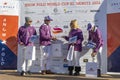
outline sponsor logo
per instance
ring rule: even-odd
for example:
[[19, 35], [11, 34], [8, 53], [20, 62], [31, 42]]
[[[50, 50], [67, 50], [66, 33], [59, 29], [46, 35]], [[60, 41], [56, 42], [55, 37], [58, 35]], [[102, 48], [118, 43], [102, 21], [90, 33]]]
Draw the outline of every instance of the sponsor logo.
[[52, 59], [52, 61], [55, 61], [60, 62], [62, 60], [58, 59]]
[[56, 8], [53, 9], [54, 13], [58, 13], [58, 9]]
[[[1, 51], [1, 60], [0, 58], [1, 63], [0, 63], [2, 67], [5, 63], [5, 55], [6, 57], [5, 48], [3, 46], [1, 49], [2, 53]], [[2, 42], [1, 41], [1, 43], [2, 43]]]
[[4, 2], [4, 5], [7, 5], [7, 2]]
[[30, 11], [32, 12], [28, 11], [25, 11], [25, 14], [34, 14], [36, 12], [34, 12]]
[[12, 5], [9, 5], [7, 2], [3, 2], [3, 3], [0, 7], [0, 8], [7, 9], [12, 9], [16, 7]]
[[72, 13], [74, 11], [70, 10], [67, 10], [65, 7], [64, 12], [65, 13]]
[[36, 14], [40, 15], [48, 15], [49, 14], [46, 10], [42, 10], [38, 13]]
[[120, 2], [115, 2], [111, 3], [111, 6], [116, 8], [120, 9]]
[[68, 25], [64, 25], [63, 28], [69, 28]]
[[58, 10], [58, 8], [54, 8], [53, 11], [54, 12], [52, 14], [56, 15], [60, 14]]
[[63, 64], [63, 67], [66, 68], [68, 67], [68, 64]]
[[75, 10], [76, 13], [87, 13], [89, 11], [87, 10]]
[[96, 71], [94, 68], [89, 68], [87, 71], [93, 72]]
[[100, 12], [100, 10], [90, 10], [90, 12]]
[[120, 2], [115, 2], [111, 3], [111, 6], [119, 6], [120, 4]]

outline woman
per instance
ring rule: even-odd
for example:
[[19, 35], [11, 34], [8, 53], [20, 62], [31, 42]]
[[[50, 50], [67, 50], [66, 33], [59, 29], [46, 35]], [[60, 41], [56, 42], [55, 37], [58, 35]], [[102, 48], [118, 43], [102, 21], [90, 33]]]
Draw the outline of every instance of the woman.
[[70, 49], [70, 46], [74, 46], [73, 57], [73, 59], [69, 61], [68, 69], [69, 73], [69, 75], [73, 75], [73, 70], [75, 67], [75, 73], [74, 74], [75, 76], [79, 75], [80, 70], [81, 72], [80, 61], [80, 52], [82, 51], [82, 47], [83, 35], [82, 30], [79, 28], [77, 20], [75, 19], [76, 20], [72, 20], [70, 23], [71, 30], [70, 31], [68, 36], [64, 36], [62, 37], [68, 41], [71, 40], [69, 39], [76, 36], [77, 40], [75, 42], [69, 43], [69, 45], [68, 49]]

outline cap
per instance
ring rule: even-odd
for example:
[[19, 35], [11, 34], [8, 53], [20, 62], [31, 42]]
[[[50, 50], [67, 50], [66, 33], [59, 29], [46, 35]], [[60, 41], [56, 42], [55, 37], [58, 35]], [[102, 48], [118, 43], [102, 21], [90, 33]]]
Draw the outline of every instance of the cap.
[[94, 28], [94, 24], [92, 23], [88, 23], [87, 28], [87, 30], [90, 30], [93, 26]]
[[31, 17], [25, 17], [25, 21], [28, 22], [28, 21], [32, 21]]
[[45, 16], [44, 19], [45, 20], [53, 21], [52, 17], [51, 19], [50, 16]]

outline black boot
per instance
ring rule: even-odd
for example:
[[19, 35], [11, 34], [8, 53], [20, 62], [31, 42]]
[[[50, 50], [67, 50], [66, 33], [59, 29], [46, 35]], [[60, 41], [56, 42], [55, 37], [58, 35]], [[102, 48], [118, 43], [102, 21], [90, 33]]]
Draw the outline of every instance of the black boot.
[[76, 76], [80, 75], [81, 67], [76, 66], [75, 68], [75, 72], [74, 75]]
[[72, 75], [73, 73], [73, 71], [74, 67], [72, 66], [68, 66], [69, 75]]
[[101, 70], [99, 69], [97, 69], [97, 77], [101, 77]]
[[25, 71], [23, 71], [19, 74], [22, 76], [25, 76]]
[[32, 73], [29, 71], [27, 71], [27, 74], [31, 75]]

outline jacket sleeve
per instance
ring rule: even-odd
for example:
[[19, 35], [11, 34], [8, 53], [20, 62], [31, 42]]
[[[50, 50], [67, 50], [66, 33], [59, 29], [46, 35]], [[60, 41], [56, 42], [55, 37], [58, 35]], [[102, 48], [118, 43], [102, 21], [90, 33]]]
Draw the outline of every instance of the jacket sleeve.
[[17, 38], [17, 42], [20, 43], [21, 41], [21, 29], [18, 30]]
[[98, 40], [97, 41], [95, 49], [94, 47], [94, 52], [98, 52], [100, 47], [102, 43], [102, 36], [99, 30], [97, 30], [97, 35], [96, 36]]
[[88, 35], [88, 41], [91, 41], [91, 35], [89, 30]]
[[34, 27], [34, 31], [33, 35], [37, 35], [36, 29]]
[[77, 44], [81, 44], [83, 40], [84, 40], [82, 31], [78, 33], [78, 37], [76, 43]]
[[68, 41], [69, 41], [69, 37], [67, 36], [65, 36], [65, 40]]

